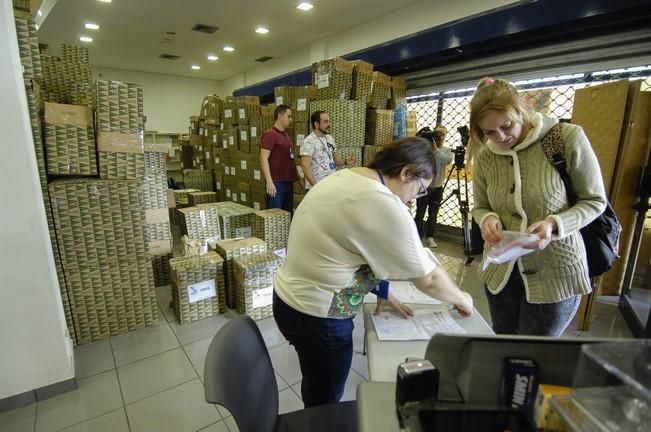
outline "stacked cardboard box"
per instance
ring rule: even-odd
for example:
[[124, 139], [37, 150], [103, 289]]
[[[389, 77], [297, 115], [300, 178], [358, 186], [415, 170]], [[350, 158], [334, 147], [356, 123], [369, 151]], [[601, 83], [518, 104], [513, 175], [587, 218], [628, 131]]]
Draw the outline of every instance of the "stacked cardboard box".
[[98, 173], [97, 166], [94, 129], [92, 112], [89, 108], [82, 106], [49, 103], [45, 103], [45, 137], [48, 171], [49, 175], [85, 175], [92, 176]]
[[173, 190], [173, 194], [174, 198], [175, 206], [179, 208], [188, 207], [189, 205], [189, 194], [195, 192], [201, 192], [197, 189], [181, 189], [177, 190]]
[[185, 185], [188, 188], [194, 189], [198, 189], [201, 191], [213, 191], [213, 175], [212, 170], [190, 169], [183, 170]]
[[231, 239], [241, 237], [247, 238], [252, 236], [253, 214], [253, 209], [233, 202], [226, 201], [214, 204], [218, 210], [218, 214], [221, 228], [222, 239]]
[[290, 86], [281, 86], [277, 87], [274, 87], [274, 98], [276, 106], [281, 105], [286, 105], [290, 107], [295, 103], [294, 87]]
[[35, 80], [39, 81], [43, 79], [43, 72], [41, 63], [41, 59], [35, 25], [29, 14], [17, 11], [15, 11], [15, 23], [17, 35], [20, 58], [23, 69], [23, 75], [26, 80]]
[[41, 58], [41, 64], [43, 76], [43, 86], [42, 91], [45, 100], [58, 103], [65, 103], [67, 99], [67, 83], [65, 80], [65, 68], [61, 58], [42, 55]]
[[67, 82], [67, 94], [68, 102], [73, 105], [78, 105], [85, 106], [94, 111], [96, 109], [95, 88], [92, 83], [89, 83], [77, 81]]
[[364, 146], [365, 138], [366, 104], [362, 101], [354, 101], [330, 99], [311, 102], [311, 109], [314, 111], [325, 111], [329, 113], [331, 124], [331, 133], [335, 140], [337, 146]]
[[390, 97], [391, 77], [380, 72], [373, 72], [372, 91], [369, 103], [370, 107], [377, 109], [386, 109], [388, 101]]
[[172, 300], [173, 308], [181, 324], [183, 324], [217, 315], [226, 312], [223, 259], [213, 251], [203, 255], [180, 257], [170, 260], [172, 287]]
[[238, 117], [238, 105], [233, 97], [227, 97], [223, 105], [223, 110], [221, 116], [222, 120], [224, 130], [231, 129], [237, 125]]
[[156, 287], [167, 285], [171, 282], [171, 278], [169, 262], [172, 258], [172, 254], [170, 252], [169, 254], [163, 255], [152, 256], [152, 264], [154, 275], [154, 282]]
[[193, 192], [188, 194], [190, 206], [196, 206], [200, 204], [204, 204], [208, 203], [217, 202], [217, 194], [214, 192]]
[[350, 99], [352, 85], [353, 63], [337, 57], [313, 63], [312, 68], [313, 83], [317, 88], [316, 100], [322, 100], [333, 99], [346, 100]]
[[49, 187], [57, 236], [71, 307], [73, 322], [78, 343], [86, 343], [151, 325], [157, 320], [157, 308], [151, 263], [147, 252], [143, 227], [144, 223], [144, 213], [140, 206], [137, 182], [127, 181], [77, 180], [55, 180]]
[[214, 249], [225, 261], [225, 279], [227, 288], [226, 297], [228, 307], [235, 308], [235, 298], [233, 290], [235, 286], [234, 277], [234, 259], [246, 256], [267, 253], [267, 247], [265, 242], [257, 238], [252, 237], [243, 239], [231, 239], [218, 241], [211, 245]]
[[406, 80], [400, 77], [393, 77], [391, 81], [391, 87], [389, 103], [389, 108], [395, 109], [406, 104], [407, 89]]
[[260, 101], [258, 96], [239, 96], [234, 98], [237, 109], [237, 124], [240, 126], [247, 126], [256, 122], [260, 116]]
[[221, 239], [220, 221], [218, 217], [218, 209], [212, 204], [204, 204], [198, 206], [182, 208], [178, 210], [180, 218], [179, 225], [183, 234], [187, 235], [190, 240], [198, 240], [205, 245], [209, 242]]
[[143, 177], [145, 164], [143, 134], [144, 130], [143, 97], [142, 87], [135, 84], [114, 81], [98, 80], [96, 84], [97, 92], [97, 119], [99, 162], [100, 178], [107, 179], [134, 179], [139, 180]]
[[366, 145], [384, 145], [389, 143], [393, 140], [394, 126], [394, 112], [391, 110], [370, 109], [367, 111], [366, 128]]
[[223, 110], [223, 100], [219, 96], [213, 94], [203, 98], [200, 114], [200, 117], [206, 118], [206, 121], [211, 120], [215, 121], [218, 125], [221, 121], [221, 114]]
[[270, 209], [255, 212], [253, 216], [253, 236], [264, 240], [268, 246], [268, 250], [274, 252], [279, 250], [286, 249], [289, 234], [290, 220], [291, 220], [290, 213], [281, 209]]
[[416, 112], [414, 111], [407, 111], [406, 128], [406, 132], [407, 136], [415, 136], [417, 132], [417, 119]]
[[233, 260], [233, 276], [234, 286], [232, 290], [236, 312], [250, 317], [255, 320], [267, 318], [273, 315], [272, 305], [274, 276], [281, 264], [281, 259], [273, 253], [260, 254], [238, 257]]
[[355, 60], [351, 62], [354, 64], [353, 73], [353, 79], [352, 84], [351, 99], [362, 101], [366, 103], [370, 102], [372, 88], [373, 72], [373, 64], [365, 62], [361, 60]]
[[372, 162], [375, 157], [376, 154], [380, 152], [383, 148], [383, 146], [381, 145], [365, 145], [363, 148], [363, 166], [367, 166]]
[[61, 44], [61, 57], [63, 61], [71, 63], [78, 63], [89, 64], [89, 51], [87, 47], [83, 47], [74, 45], [66, 44]]

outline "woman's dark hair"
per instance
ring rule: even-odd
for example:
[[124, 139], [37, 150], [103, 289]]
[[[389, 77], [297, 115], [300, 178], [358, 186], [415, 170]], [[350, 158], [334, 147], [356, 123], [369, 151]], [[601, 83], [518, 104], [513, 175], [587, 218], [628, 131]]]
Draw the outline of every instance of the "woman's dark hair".
[[390, 177], [398, 177], [404, 167], [409, 167], [408, 175], [415, 178], [430, 179], [435, 177], [436, 173], [436, 169], [434, 161], [434, 153], [431, 142], [421, 137], [407, 137], [392, 142], [384, 146], [382, 150], [376, 154], [373, 160], [368, 166], [368, 168], [375, 169]]
[[277, 120], [280, 115], [285, 113], [286, 111], [290, 110], [290, 107], [288, 105], [282, 104], [277, 106], [274, 112], [274, 120]]
[[311, 128], [314, 129], [315, 129], [315, 123], [320, 123], [321, 119], [321, 114], [323, 114], [327, 112], [325, 111], [316, 111], [312, 113], [310, 118]]

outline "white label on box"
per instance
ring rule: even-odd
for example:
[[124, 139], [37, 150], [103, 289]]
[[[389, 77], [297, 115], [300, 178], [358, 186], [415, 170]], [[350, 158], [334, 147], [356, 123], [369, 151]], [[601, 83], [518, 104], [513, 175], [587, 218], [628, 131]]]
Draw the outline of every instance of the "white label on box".
[[210, 152], [206, 151], [205, 153], [205, 157], [208, 161], [210, 158]]
[[215, 164], [220, 164], [220, 159], [219, 157], [215, 157]]
[[245, 160], [241, 160], [241, 169], [243, 170], [247, 170], [247, 161]]
[[224, 124], [222, 121], [220, 124], [220, 130], [224, 130]]
[[240, 199], [242, 202], [246, 202], [247, 200], [246, 193], [242, 192], [240, 194]]
[[229, 136], [228, 141], [229, 139], [229, 144], [230, 146], [234, 146], [234, 138], [233, 136]]
[[240, 133], [240, 137], [241, 141], [247, 141], [247, 132], [245, 131], [241, 131]]
[[224, 172], [226, 175], [230, 175], [230, 168], [228, 166], [224, 166]]
[[257, 137], [257, 127], [251, 127], [251, 136], [252, 138]]
[[226, 191], [226, 195], [229, 199], [231, 196], [231, 190], [227, 188]]
[[249, 227], [245, 227], [237, 228], [235, 231], [235, 237], [249, 238], [252, 234], [252, 230], [250, 226]]
[[204, 136], [207, 137], [208, 137], [208, 129], [205, 129], [204, 132]]
[[246, 117], [246, 110], [244, 108], [240, 108], [239, 111], [239, 118], [241, 119], [245, 119]]
[[259, 170], [254, 170], [253, 172], [253, 176], [255, 180], [261, 180], [261, 171]]
[[233, 176], [237, 175], [236, 174], [236, 168], [233, 166], [231, 166], [230, 169], [230, 174]]
[[202, 226], [205, 227], [207, 224], [206, 215], [205, 210], [200, 210], [199, 214], [200, 216]]
[[296, 137], [296, 143], [299, 147], [303, 145], [305, 137], [305, 135], [303, 134], [297, 134]]
[[203, 136], [204, 134], [204, 130], [205, 129], [201, 128], [199, 130], [199, 135]]
[[303, 98], [297, 100], [297, 111], [305, 111], [307, 106], [307, 99]]
[[222, 143], [223, 148], [226, 149], [228, 148], [228, 142], [226, 138], [223, 138]]
[[326, 74], [321, 74], [317, 76], [317, 87], [318, 89], [325, 88], [329, 87], [329, 73], [324, 73]]
[[232, 118], [232, 111], [231, 109], [227, 109], [225, 110], [224, 111], [224, 117], [227, 118]]
[[221, 190], [221, 182], [216, 182], [216, 188], [217, 190]]
[[260, 203], [256, 202], [255, 203], [254, 201], [253, 206], [256, 211], [259, 211], [260, 209]]
[[207, 299], [216, 296], [216, 289], [214, 280], [207, 280], [194, 284], [188, 285], [188, 293], [189, 303], [192, 303]]
[[170, 158], [173, 158], [175, 155], [175, 151], [174, 147], [170, 144], [168, 148], [168, 154]]
[[391, 99], [392, 95], [392, 91], [390, 87], [388, 90], [388, 99]]
[[286, 248], [282, 248], [274, 251], [273, 252], [274, 254], [283, 260], [287, 259], [286, 258]]
[[237, 195], [237, 193], [232, 193], [231, 198], [233, 202], [238, 202]]
[[347, 99], [346, 95], [346, 91], [345, 90], [340, 93], [340, 100], [342, 100], [342, 101]]
[[283, 97], [281, 96], [279, 96], [275, 98], [276, 104], [277, 105], [282, 105], [283, 103]]
[[213, 143], [217, 143], [217, 135], [213, 134]]
[[271, 285], [270, 287], [256, 290], [252, 290], [252, 308], [256, 308], [268, 306], [272, 304], [273, 294], [273, 288]]

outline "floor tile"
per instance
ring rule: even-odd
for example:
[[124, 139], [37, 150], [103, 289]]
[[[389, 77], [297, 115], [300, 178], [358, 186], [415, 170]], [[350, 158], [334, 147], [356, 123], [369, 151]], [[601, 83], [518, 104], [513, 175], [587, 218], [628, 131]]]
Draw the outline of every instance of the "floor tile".
[[36, 402], [27, 406], [0, 413], [0, 432], [33, 432], [34, 430], [36, 411]]
[[256, 321], [256, 323], [261, 333], [268, 349], [282, 344], [287, 342], [287, 341], [278, 328], [273, 316], [262, 320]]
[[170, 284], [169, 285], [161, 286], [156, 288], [156, 292], [157, 302], [159, 306], [163, 309], [169, 308], [172, 298], [172, 293]]
[[62, 430], [61, 432], [129, 432], [129, 428], [124, 408], [119, 409], [71, 427]]
[[278, 391], [281, 391], [289, 387], [289, 386], [285, 380], [275, 371], [274, 372], [275, 376], [277, 385]]
[[368, 365], [368, 357], [359, 353], [354, 352], [352, 362], [352, 369], [354, 370], [367, 380], [369, 376]]
[[165, 431], [176, 432], [193, 432], [221, 420], [219, 412], [211, 405], [205, 402], [203, 388], [200, 381], [196, 379], [148, 398], [127, 406], [127, 412], [132, 432], [148, 432], [152, 431], [161, 432]]
[[582, 337], [613, 338], [633, 338], [633, 335], [625, 321], [619, 312], [612, 315], [603, 315], [594, 321], [589, 331], [583, 332]]
[[173, 349], [179, 346], [179, 342], [169, 326], [170, 325], [160, 325], [162, 326], [151, 327], [139, 330], [123, 335], [111, 338], [111, 342], [117, 366], [119, 367], [125, 364]]
[[353, 370], [351, 370], [349, 374], [348, 378], [346, 382], [344, 393], [341, 400], [346, 401], [356, 400], [357, 390], [358, 385], [366, 381], [362, 376]]
[[57, 431], [66, 427], [74, 425], [123, 407], [116, 371], [110, 371], [78, 381], [78, 389], [37, 403], [36, 432]]
[[297, 354], [293, 347], [288, 344], [284, 344], [270, 349], [269, 352], [274, 370], [290, 385], [294, 384], [300, 381], [301, 377], [300, 367]]
[[183, 346], [183, 348], [188, 355], [193, 366], [199, 376], [204, 376], [204, 371], [205, 359], [210, 345], [212, 341], [212, 336]]
[[200, 431], [198, 432], [229, 432], [229, 429], [225, 422], [221, 421], [204, 428], [200, 429]]
[[115, 368], [110, 342], [108, 339], [94, 343], [85, 345], [81, 345], [74, 348], [75, 366], [75, 378], [81, 379], [107, 371]]
[[220, 414], [222, 418], [226, 418], [232, 416], [231, 412], [226, 408], [220, 405], [215, 405]]
[[364, 338], [365, 330], [364, 326], [359, 326], [355, 325], [353, 332], [353, 346], [354, 352], [362, 353], [364, 348]]
[[239, 432], [239, 428], [238, 428], [234, 418], [233, 417], [229, 417], [224, 420], [224, 421], [228, 427], [229, 431], [232, 432]]
[[153, 395], [180, 384], [197, 378], [197, 374], [182, 348], [177, 348], [118, 368], [118, 374], [125, 404], [129, 404]]
[[182, 325], [177, 322], [170, 322], [170, 326], [180, 341], [183, 346], [206, 338], [212, 337], [230, 320], [226, 317], [218, 314], [217, 316], [211, 317], [197, 321]]
[[288, 388], [284, 390], [279, 392], [279, 414], [282, 414], [295, 411], [305, 408], [303, 403], [292, 389]]

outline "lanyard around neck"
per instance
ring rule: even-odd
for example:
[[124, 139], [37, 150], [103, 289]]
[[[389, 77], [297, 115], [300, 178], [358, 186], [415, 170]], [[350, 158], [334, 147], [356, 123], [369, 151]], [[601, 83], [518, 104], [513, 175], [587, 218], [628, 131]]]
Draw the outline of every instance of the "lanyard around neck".
[[382, 184], [383, 185], [385, 185], [385, 182], [384, 177], [380, 171], [381, 170], [376, 170], [377, 173]]

